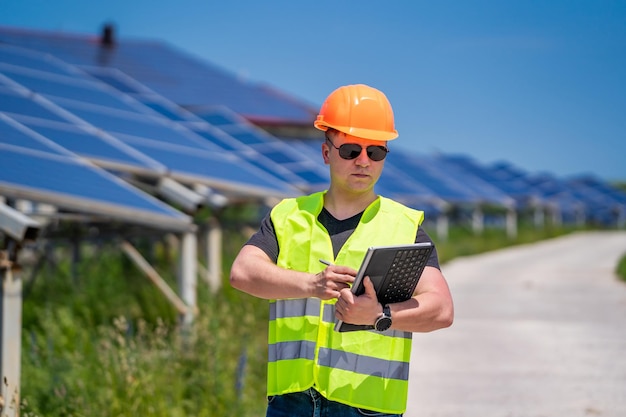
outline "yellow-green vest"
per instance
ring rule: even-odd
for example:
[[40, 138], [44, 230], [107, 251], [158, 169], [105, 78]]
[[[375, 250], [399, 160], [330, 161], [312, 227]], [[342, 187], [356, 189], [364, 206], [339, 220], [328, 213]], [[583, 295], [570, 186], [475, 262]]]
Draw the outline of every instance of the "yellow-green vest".
[[[406, 408], [412, 333], [393, 330], [382, 332], [370, 331], [334, 332], [336, 300], [323, 301], [317, 298], [270, 300], [268, 379], [268, 396], [303, 391], [312, 387], [328, 399], [357, 407], [385, 413], [402, 414]], [[368, 247], [414, 242], [418, 227], [423, 219], [423, 212], [411, 209], [381, 196], [366, 209], [357, 227], [334, 260], [331, 240], [326, 229], [316, 220], [323, 207], [324, 191], [307, 196], [284, 200], [272, 209], [271, 216], [280, 248], [277, 264], [284, 268], [318, 274], [325, 266], [318, 260], [326, 259], [358, 269]]]

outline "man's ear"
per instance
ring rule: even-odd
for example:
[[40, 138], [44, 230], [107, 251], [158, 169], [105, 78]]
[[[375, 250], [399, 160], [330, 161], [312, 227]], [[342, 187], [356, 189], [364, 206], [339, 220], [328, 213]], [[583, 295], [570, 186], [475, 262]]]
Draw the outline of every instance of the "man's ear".
[[329, 156], [330, 150], [328, 144], [324, 143], [322, 145], [322, 154], [324, 163], [327, 165], [329, 164]]

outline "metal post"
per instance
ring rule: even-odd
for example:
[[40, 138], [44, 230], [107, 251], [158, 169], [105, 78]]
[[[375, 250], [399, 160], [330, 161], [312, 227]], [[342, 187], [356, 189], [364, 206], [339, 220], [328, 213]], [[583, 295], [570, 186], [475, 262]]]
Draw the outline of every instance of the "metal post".
[[536, 228], [544, 228], [545, 226], [545, 207], [542, 205], [538, 205], [534, 207], [534, 224]]
[[437, 217], [436, 229], [439, 240], [443, 241], [447, 241], [449, 232], [449, 219], [447, 214], [442, 212]]
[[222, 274], [222, 230], [219, 221], [215, 218], [210, 219], [207, 235], [207, 249], [208, 279], [211, 292], [215, 293], [221, 288]]
[[196, 292], [197, 288], [197, 235], [193, 232], [187, 232], [183, 234], [180, 246], [179, 267], [178, 281], [180, 294], [182, 299], [189, 308], [187, 313], [182, 318], [183, 324], [192, 324], [194, 316], [193, 313], [197, 305], [197, 296]]
[[18, 273], [13, 274], [10, 265], [10, 261], [4, 256], [5, 252], [0, 252], [0, 277], [2, 281], [0, 300], [0, 356], [1, 394], [0, 412], [3, 417], [19, 417], [20, 395], [21, 351], [22, 309], [22, 282]]
[[517, 227], [517, 214], [514, 208], [508, 208], [506, 218], [506, 222], [507, 236], [512, 239], [516, 238], [518, 230]]
[[475, 234], [482, 234], [482, 233], [484, 229], [484, 217], [482, 209], [478, 206], [476, 206], [473, 211], [472, 216], [472, 228]]

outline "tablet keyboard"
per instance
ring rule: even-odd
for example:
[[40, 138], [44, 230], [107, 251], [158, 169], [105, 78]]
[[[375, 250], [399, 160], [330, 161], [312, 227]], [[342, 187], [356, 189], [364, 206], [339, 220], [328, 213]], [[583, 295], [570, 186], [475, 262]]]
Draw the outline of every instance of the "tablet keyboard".
[[415, 249], [398, 251], [390, 267], [386, 277], [387, 285], [379, 296], [381, 303], [392, 303], [402, 301], [412, 297], [412, 293], [416, 281], [418, 280], [430, 254], [430, 249], [417, 248]]

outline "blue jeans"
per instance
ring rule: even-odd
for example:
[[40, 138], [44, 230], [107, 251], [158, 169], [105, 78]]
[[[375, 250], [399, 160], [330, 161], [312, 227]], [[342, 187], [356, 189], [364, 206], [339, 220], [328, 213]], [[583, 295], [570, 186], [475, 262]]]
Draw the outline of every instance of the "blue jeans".
[[306, 391], [269, 397], [266, 417], [352, 417], [375, 416], [386, 417], [401, 416], [360, 409], [326, 399], [318, 392], [311, 388]]

